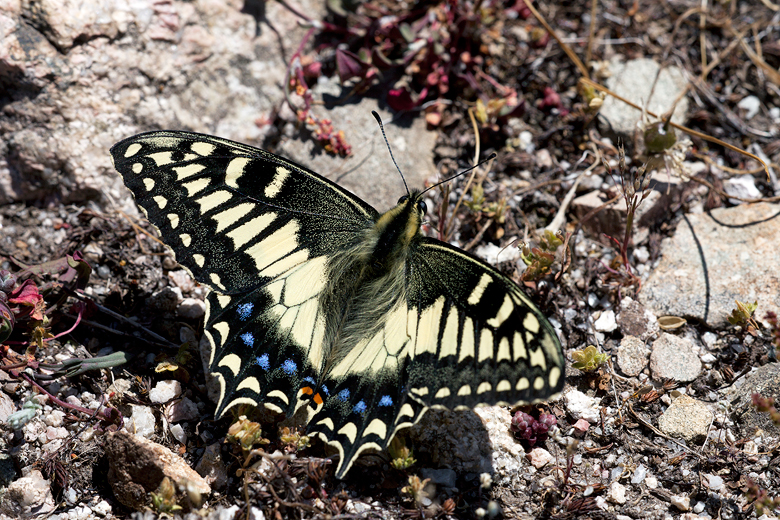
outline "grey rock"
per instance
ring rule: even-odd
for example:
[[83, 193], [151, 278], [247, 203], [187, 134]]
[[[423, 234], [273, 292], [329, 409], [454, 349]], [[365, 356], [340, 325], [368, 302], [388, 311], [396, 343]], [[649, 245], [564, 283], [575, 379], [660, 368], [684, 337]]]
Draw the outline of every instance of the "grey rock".
[[736, 424], [739, 429], [741, 436], [749, 438], [755, 435], [756, 431], [761, 430], [769, 435], [780, 436], [780, 426], [774, 425], [770, 418], [768, 413], [756, 411], [752, 404], [752, 394], [757, 393], [765, 397], [780, 397], [780, 363], [769, 363], [756, 369], [744, 378], [740, 380], [726, 391], [725, 397], [731, 404], [731, 410]]
[[389, 209], [395, 205], [399, 197], [405, 194], [403, 182], [391, 160], [377, 123], [371, 114], [372, 109], [377, 111], [383, 120], [388, 140], [394, 155], [410, 189], [424, 189], [424, 182], [436, 173], [432, 152], [436, 141], [436, 133], [427, 130], [424, 118], [402, 117], [394, 121], [392, 113], [380, 108], [376, 99], [362, 97], [358, 103], [335, 107], [327, 112], [327, 117], [333, 120], [334, 128], [345, 130], [347, 140], [353, 146], [353, 155], [346, 159], [322, 153], [311, 140], [289, 139], [279, 145], [277, 152], [338, 183], [381, 211]]
[[195, 469], [206, 481], [213, 489], [218, 490], [224, 489], [228, 481], [228, 476], [227, 467], [222, 459], [221, 452], [221, 443], [217, 442], [207, 446], [201, 459], [195, 467]]
[[628, 376], [638, 376], [647, 365], [650, 351], [645, 345], [645, 342], [634, 336], [624, 336], [617, 351], [617, 362], [619, 367], [624, 374]]
[[617, 317], [617, 323], [623, 336], [634, 336], [644, 340], [656, 335], [659, 331], [658, 323], [655, 315], [640, 303], [626, 296], [620, 303], [620, 311]]
[[639, 294], [639, 301], [654, 311], [657, 316], [669, 315], [690, 317], [704, 321], [711, 327], [723, 327], [735, 305], [734, 301], [759, 302], [759, 320], [768, 310], [780, 314], [780, 281], [773, 267], [780, 265], [780, 248], [775, 246], [780, 240], [780, 204], [756, 203], [732, 208], [718, 208], [707, 214], [689, 214], [680, 223], [673, 236], [662, 242], [660, 262], [650, 275]]
[[652, 345], [652, 352], [650, 358], [650, 367], [655, 380], [670, 378], [682, 382], [692, 381], [698, 377], [702, 369], [702, 363], [698, 355], [698, 348], [687, 338], [681, 338], [664, 332]]
[[[299, 19], [280, 4], [270, 3], [265, 10], [265, 20], [273, 20], [274, 30], [258, 31], [257, 20], [232, 3], [153, 2], [144, 0], [132, 4], [69, 0], [26, 1], [5, 3], [0, 14], [0, 68], [11, 102], [5, 105], [2, 118], [4, 133], [0, 154], [0, 203], [46, 198], [53, 195], [71, 202], [99, 198], [102, 192], [117, 202], [118, 208], [135, 212], [135, 207], [113, 169], [107, 151], [118, 140], [147, 129], [174, 128], [217, 134], [227, 138], [257, 144], [271, 128], [261, 122], [282, 102], [286, 60], [308, 30], [298, 24]], [[311, 0], [301, 0], [297, 5], [315, 20], [324, 14], [325, 4]]]
[[178, 316], [187, 319], [201, 319], [205, 314], [206, 307], [204, 301], [196, 298], [186, 298], [182, 300], [177, 309]]
[[[492, 472], [491, 456], [492, 452], [491, 442], [478, 415], [471, 411], [429, 410], [417, 424], [408, 431], [410, 445], [415, 446], [414, 453], [417, 460], [430, 460], [434, 467], [452, 469], [457, 472], [471, 472], [475, 473]], [[509, 421], [507, 417], [507, 434]]]
[[712, 413], [705, 404], [683, 394], [673, 401], [669, 407], [661, 416], [658, 421], [658, 428], [669, 436], [681, 438], [689, 442], [701, 442], [706, 436], [713, 417]]
[[187, 397], [183, 397], [182, 399], [171, 404], [171, 412], [170, 421], [172, 422], [191, 421], [197, 419], [200, 415], [197, 405], [192, 400]]
[[75, 0], [42, 0], [38, 1], [24, 0], [22, 4], [23, 12], [32, 25], [38, 27], [50, 42], [64, 53], [72, 48], [77, 39], [85, 40], [101, 36], [113, 39], [118, 35], [118, 26], [112, 16], [113, 4]]
[[[670, 110], [679, 96], [687, 87], [687, 81], [682, 71], [676, 67], [666, 67], [661, 71], [651, 97], [651, 88], [660, 68], [658, 64], [651, 59], [642, 58], [623, 62], [614, 59], [610, 64], [611, 77], [607, 79], [606, 86], [617, 94], [640, 106], [646, 106], [648, 110], [660, 115]], [[641, 118], [641, 112], [608, 95], [600, 110], [600, 114], [608, 120], [612, 129], [624, 138], [632, 136], [637, 127], [637, 123]], [[676, 107], [672, 121], [679, 124], [683, 124], [688, 105], [687, 98], [682, 98]]]

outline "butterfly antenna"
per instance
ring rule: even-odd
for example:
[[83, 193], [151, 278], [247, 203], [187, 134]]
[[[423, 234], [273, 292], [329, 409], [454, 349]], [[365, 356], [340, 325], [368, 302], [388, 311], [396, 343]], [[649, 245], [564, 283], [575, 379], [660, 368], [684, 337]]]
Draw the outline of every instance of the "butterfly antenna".
[[384, 129], [383, 124], [379, 115], [377, 112], [372, 110], [372, 114], [376, 120], [379, 126], [390, 155], [393, 163], [401, 176], [403, 182], [406, 190], [408, 195], [409, 193], [408, 186], [402, 172], [397, 164], [396, 160], [395, 160]]
[[440, 185], [465, 174], [494, 159], [498, 155], [494, 152], [485, 159], [481, 161], [477, 164], [459, 173], [441, 181], [423, 190], [421, 194], [423, 194], [432, 189]]

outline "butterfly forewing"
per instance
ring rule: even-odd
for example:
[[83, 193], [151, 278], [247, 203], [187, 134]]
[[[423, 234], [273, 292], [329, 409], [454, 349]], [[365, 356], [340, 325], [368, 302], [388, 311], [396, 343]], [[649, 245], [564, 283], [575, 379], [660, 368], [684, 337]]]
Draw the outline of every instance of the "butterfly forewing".
[[211, 368], [221, 381], [222, 389], [218, 413], [238, 403], [263, 404], [277, 411], [294, 411], [298, 388], [304, 380], [317, 380], [324, 355], [322, 334], [324, 318], [317, 302], [326, 285], [326, 266], [331, 255], [350, 248], [377, 216], [373, 208], [324, 178], [262, 150], [213, 137], [181, 132], [148, 132], [123, 141], [112, 147], [113, 162], [152, 224], [156, 226], [178, 261], [199, 281], [211, 287], [205, 334], [212, 340]]

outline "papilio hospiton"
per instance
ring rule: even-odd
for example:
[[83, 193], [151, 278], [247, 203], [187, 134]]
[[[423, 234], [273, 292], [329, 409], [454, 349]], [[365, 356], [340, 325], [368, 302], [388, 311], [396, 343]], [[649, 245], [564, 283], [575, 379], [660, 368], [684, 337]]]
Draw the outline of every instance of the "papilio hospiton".
[[336, 476], [342, 479], [360, 453], [369, 448], [385, 449], [399, 430], [415, 424], [428, 408], [463, 409], [485, 404], [532, 402], [552, 397], [563, 388], [565, 357], [551, 324], [515, 283], [487, 264], [454, 246], [422, 235], [421, 224], [427, 206], [418, 190], [401, 197], [395, 207], [382, 215], [358, 197], [312, 171], [263, 150], [216, 137], [178, 131], [156, 131], [132, 136], [111, 147], [112, 160], [138, 203], [182, 266], [209, 289], [204, 335], [210, 343], [210, 367], [221, 388], [216, 416], [239, 404], [260, 405], [290, 416], [305, 406], [308, 431], [339, 450]]

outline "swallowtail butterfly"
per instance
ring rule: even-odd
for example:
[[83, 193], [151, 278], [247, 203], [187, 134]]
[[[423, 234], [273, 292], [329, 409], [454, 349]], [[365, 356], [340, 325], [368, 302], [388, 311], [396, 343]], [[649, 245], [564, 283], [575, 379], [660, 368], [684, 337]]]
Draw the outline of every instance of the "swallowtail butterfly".
[[564, 384], [564, 356], [551, 324], [515, 283], [476, 257], [448, 244], [422, 235], [420, 226], [427, 207], [419, 190], [402, 196], [395, 207], [382, 214], [353, 194], [312, 171], [266, 151], [216, 137], [177, 131], [153, 131], [125, 139], [110, 149], [114, 164], [138, 203], [182, 266], [209, 289], [204, 336], [210, 344], [210, 368], [220, 387], [217, 417], [238, 404], [261, 406], [291, 416], [305, 407], [307, 431], [339, 450], [336, 477], [343, 478], [361, 452], [369, 448], [384, 450], [399, 430], [416, 424], [428, 408], [464, 409], [484, 404], [533, 402], [555, 396]]

